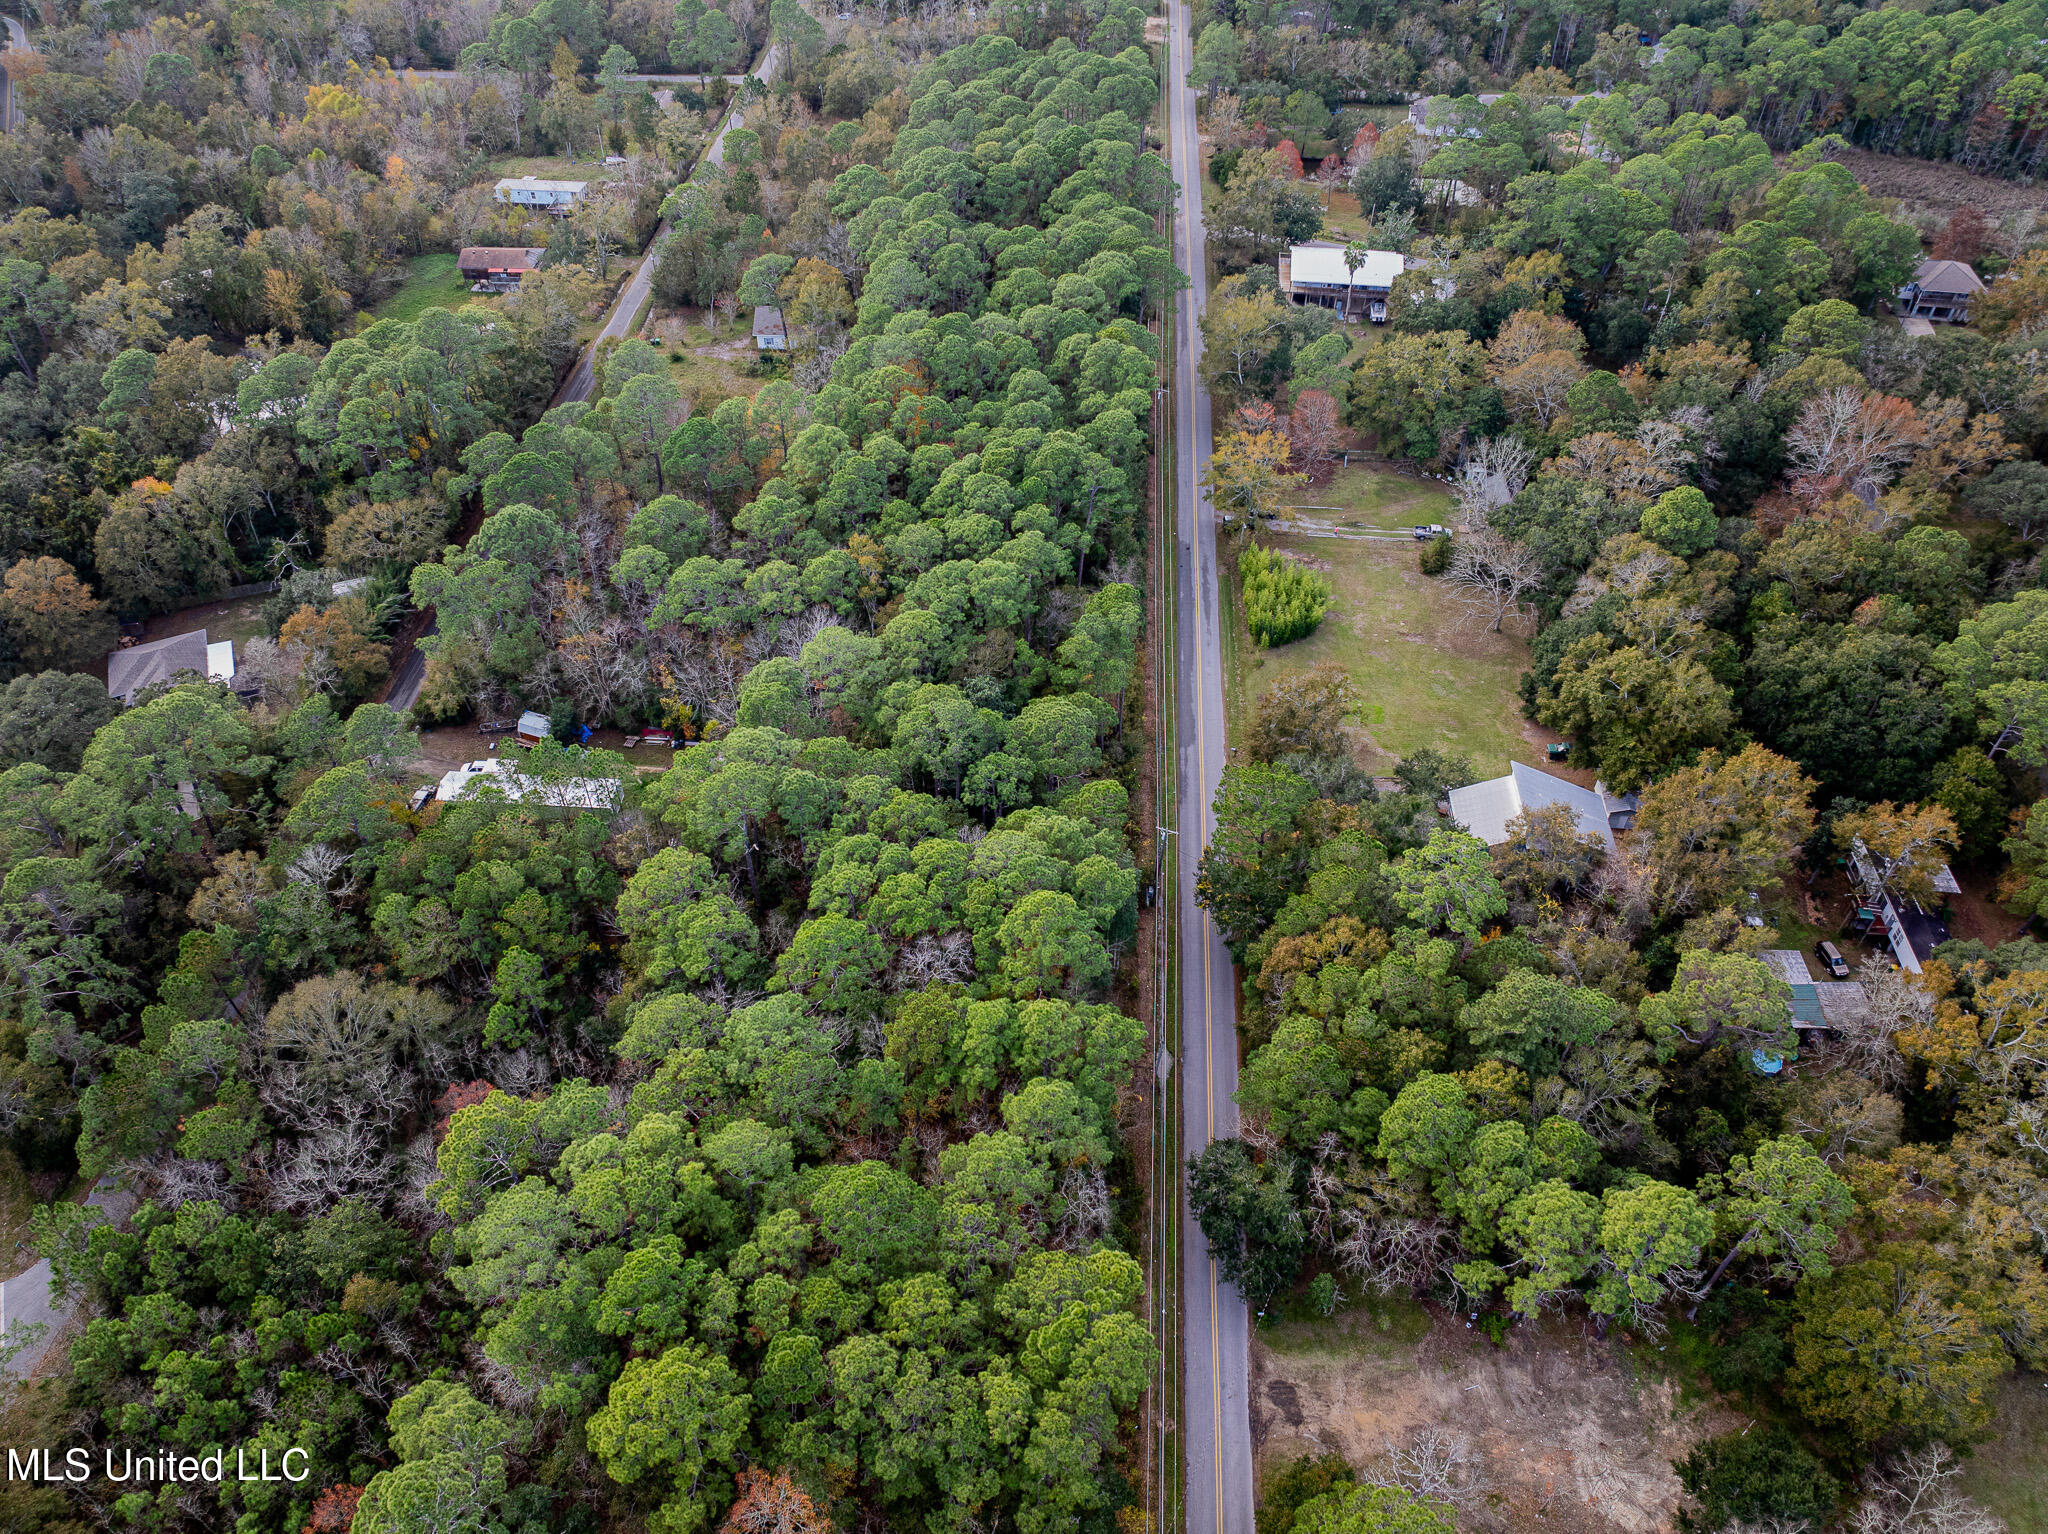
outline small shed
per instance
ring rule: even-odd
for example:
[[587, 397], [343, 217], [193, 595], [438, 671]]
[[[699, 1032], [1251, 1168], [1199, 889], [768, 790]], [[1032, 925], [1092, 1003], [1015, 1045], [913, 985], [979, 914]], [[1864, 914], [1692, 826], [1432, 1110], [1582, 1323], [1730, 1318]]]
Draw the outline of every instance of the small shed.
[[552, 727], [548, 716], [529, 710], [522, 713], [517, 723], [515, 737], [517, 743], [526, 746], [535, 746], [552, 737]]
[[754, 309], [753, 336], [758, 351], [786, 351], [788, 347], [787, 327], [782, 312], [778, 307], [762, 305]]
[[1790, 987], [1793, 1027], [1802, 1033], [1820, 1030], [1828, 1026], [1819, 989], [1802, 952], [1796, 950], [1772, 949], [1759, 952], [1756, 957]]
[[236, 667], [232, 641], [209, 642], [204, 629], [110, 652], [108, 659], [108, 689], [111, 696], [129, 705], [143, 689], [170, 681], [181, 674], [233, 683]]

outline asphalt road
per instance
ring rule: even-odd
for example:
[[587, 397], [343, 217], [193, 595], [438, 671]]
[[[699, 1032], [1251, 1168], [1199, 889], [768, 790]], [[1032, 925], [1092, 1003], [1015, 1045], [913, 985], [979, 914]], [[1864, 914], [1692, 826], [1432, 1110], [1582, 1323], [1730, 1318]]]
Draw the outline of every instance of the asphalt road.
[[[44, 1258], [22, 1273], [0, 1284], [0, 1323], [4, 1323], [4, 1340], [21, 1345], [18, 1352], [0, 1364], [0, 1379], [23, 1379], [32, 1375], [59, 1340], [73, 1307], [53, 1305], [49, 1289], [51, 1266]], [[126, 1219], [135, 1206], [135, 1195], [103, 1178], [87, 1198], [87, 1204], [103, 1208], [116, 1225]]]
[[[409, 710], [416, 702], [424, 680], [427, 658], [425, 652], [416, 646], [409, 653], [390, 685], [383, 700], [388, 707], [402, 714]], [[437, 625], [430, 623], [425, 633], [431, 634], [437, 631]]]
[[[645, 257], [626, 286], [591, 346], [587, 348], [554, 399], [555, 405], [588, 399], [594, 388], [594, 360], [598, 346], [608, 339], [623, 339], [650, 291], [656, 265], [658, 248], [668, 225], [658, 226]], [[709, 163], [722, 165], [726, 137], [737, 117], [730, 112], [704, 157]], [[754, 72], [764, 85], [772, 80], [777, 56], [776, 45], [770, 43]]]
[[[1178, 800], [1181, 1057], [1175, 1068], [1181, 1089], [1183, 1151], [1192, 1158], [1214, 1139], [1236, 1134], [1237, 1045], [1234, 978], [1229, 953], [1209, 916], [1195, 902], [1196, 865], [1213, 829], [1213, 805], [1225, 758], [1216, 520], [1197, 483], [1213, 446], [1210, 399], [1198, 372], [1201, 338], [1198, 321], [1207, 297], [1199, 148], [1193, 92], [1186, 83], [1192, 61], [1188, 0], [1169, 0], [1168, 108], [1172, 171], [1181, 191], [1173, 227], [1173, 256], [1193, 284], [1176, 300], [1175, 421], [1179, 590]], [[1254, 1524], [1247, 1386], [1248, 1317], [1243, 1299], [1218, 1274], [1183, 1191], [1182, 1260], [1184, 1405], [1179, 1425], [1186, 1452], [1185, 1534], [1251, 1534]]]
[[[0, 64], [0, 130], [10, 131], [22, 121], [13, 96], [11, 77]], [[7, 34], [7, 46], [10, 51], [31, 52], [23, 22], [11, 16], [0, 16], [0, 23], [4, 23]]]

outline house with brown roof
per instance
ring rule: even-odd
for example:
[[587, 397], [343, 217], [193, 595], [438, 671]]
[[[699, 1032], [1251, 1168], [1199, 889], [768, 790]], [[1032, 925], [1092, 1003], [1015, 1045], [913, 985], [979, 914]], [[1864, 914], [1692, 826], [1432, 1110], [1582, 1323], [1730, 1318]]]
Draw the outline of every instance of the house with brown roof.
[[1899, 291], [1896, 309], [1900, 316], [1959, 324], [1968, 323], [1969, 306], [1975, 295], [1984, 291], [1985, 285], [1969, 264], [1960, 261], [1931, 259], [1921, 262], [1909, 283]]
[[494, 247], [465, 247], [458, 253], [458, 269], [463, 279], [504, 287], [516, 287], [527, 272], [539, 269], [545, 254], [544, 248]]

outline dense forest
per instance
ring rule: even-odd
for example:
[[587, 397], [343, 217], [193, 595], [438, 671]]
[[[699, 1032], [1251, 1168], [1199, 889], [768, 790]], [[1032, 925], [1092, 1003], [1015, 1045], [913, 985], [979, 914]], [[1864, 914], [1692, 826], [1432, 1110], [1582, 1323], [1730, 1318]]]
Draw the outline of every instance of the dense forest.
[[[1513, 8], [1322, 29], [1239, 10], [1203, 29], [1195, 71], [1212, 145], [1209, 235], [1226, 271], [1204, 320], [1206, 375], [1226, 419], [1208, 484], [1256, 529], [1329, 460], [1341, 428], [1452, 481], [1459, 525], [1420, 559], [1478, 625], [1533, 635], [1521, 706], [1613, 791], [1640, 794], [1632, 829], [1612, 845], [1559, 805], [1519, 813], [1493, 848], [1445, 823], [1433, 806], [1490, 770], [1424, 750], [1378, 787], [1359, 767], [1347, 723], [1370, 717], [1371, 679], [1324, 668], [1270, 688], [1221, 793], [1201, 891], [1245, 975], [1243, 1129], [1193, 1164], [1193, 1199], [1214, 1253], [1257, 1308], [1328, 1310], [1361, 1287], [1453, 1304], [1497, 1339], [1555, 1316], [1657, 1343], [1674, 1368], [1748, 1410], [1764, 1430], [1705, 1441], [1679, 1464], [1687, 1529], [1998, 1529], [1955, 1488], [1959, 1457], [1990, 1434], [2002, 1378], [2048, 1365], [2048, 1147], [2042, 1140], [2048, 951], [2033, 936], [1942, 944], [1914, 976], [1866, 953], [1858, 1008], [1795, 1028], [1792, 991], [1762, 953], [1832, 936], [1854, 854], [1890, 899], [1942, 912], [1950, 864], [1991, 913], [2041, 913], [2048, 848], [2041, 538], [2048, 533], [2048, 251], [2033, 213], [1908, 224], [1841, 164], [1845, 138], [2021, 177], [2039, 172], [2026, 7], [1926, 12], [1848, 7], [1531, 16]], [[1405, 255], [1371, 335], [1281, 295], [1274, 256], [1336, 223], [1341, 243]], [[1967, 325], [1903, 334], [1889, 303], [1928, 255], [1973, 264], [1987, 282]], [[1267, 1534], [1321, 1521], [1359, 1467], [1304, 1460], [1268, 1488]], [[1433, 88], [1419, 127], [1326, 99]], [[1447, 1485], [1442, 1464], [1374, 1472], [1386, 1483]]]
[[2045, 11], [2027, 0], [1984, 6], [1778, 3], [1708, 0], [1586, 8], [1571, 4], [1401, 6], [1372, 0], [1299, 6], [1212, 0], [1197, 9], [1194, 85], [1242, 96], [1257, 120], [1284, 130], [1300, 144], [1323, 137], [1341, 104], [1527, 90], [1533, 74], [1544, 91], [1599, 99], [1594, 120], [1653, 110], [1668, 119], [1699, 113], [1742, 118], [1780, 152], [1833, 132], [1880, 152], [1953, 160], [1974, 170], [2031, 177], [2040, 175], [2048, 149], [2048, 89], [2038, 49]]
[[[482, 7], [43, 16], [9, 137], [6, 598], [5, 916], [4, 1128], [17, 1166], [79, 1191], [109, 1175], [141, 1200], [125, 1221], [64, 1197], [35, 1211], [35, 1243], [84, 1321], [56, 1378], [13, 1399], [21, 1439], [123, 1454], [299, 1451], [295, 1481], [4, 1487], [10, 1527], [383, 1531], [875, 1526], [1108, 1530], [1137, 1501], [1125, 1439], [1157, 1351], [1138, 1309], [1143, 1216], [1131, 1167], [1146, 1030], [1113, 1003], [1141, 903], [1130, 814], [1144, 612], [1136, 587], [1158, 341], [1146, 322], [1180, 282], [1154, 228], [1173, 188], [1145, 133], [1159, 90], [1136, 13], [1039, 15], [1031, 32], [940, 51], [959, 26], [826, 27], [800, 6], [591, 8], [550, 0], [523, 16]], [[547, 408], [611, 283], [660, 215], [658, 304], [781, 303], [797, 343], [748, 394], [686, 393], [654, 337], [605, 347], [590, 400]], [[659, 772], [598, 749], [547, 742], [456, 802], [418, 804], [419, 724], [523, 708], [590, 725], [669, 725], [689, 743]], [[118, 707], [88, 670], [127, 621], [269, 577], [268, 635], [244, 642], [235, 683], [173, 678]], [[545, 246], [549, 259], [509, 297], [376, 317], [417, 256], [472, 241]], [[609, 191], [558, 220], [491, 201], [503, 155], [623, 159]], [[743, 67], [772, 37], [788, 61], [711, 165], [697, 158], [733, 87], [629, 81], [644, 67]], [[395, 633], [430, 607], [425, 685], [412, 717], [375, 702]]]
[[[809, 9], [793, 0], [147, 7], [36, 6], [0, 153], [0, 977], [0, 1119], [12, 1182], [42, 1189], [32, 1241], [84, 1323], [9, 1416], [21, 1440], [120, 1452], [300, 1451], [304, 1481], [0, 1487], [14, 1526], [166, 1530], [1144, 1530], [1131, 1429], [1155, 1356], [1138, 1261], [1146, 1031], [1123, 1010], [1142, 893], [1143, 543], [1161, 310], [1182, 284], [1158, 227], [1175, 189], [1157, 150], [1158, 65], [1136, 5]], [[1844, 140], [2022, 179], [2040, 170], [2039, 11], [1769, 7], [1666, 14], [1316, 8], [1198, 17], [1217, 259], [1206, 371], [1232, 415], [1210, 481], [1256, 517], [1344, 423], [1466, 486], [1442, 578], [1494, 623], [1536, 627], [1525, 705], [1644, 810], [1615, 853], [1535, 817], [1491, 855], [1433, 809], [1470, 764], [1423, 754], [1381, 793], [1347, 755], [1342, 678], [1269, 698], [1226, 789], [1203, 889], [1246, 969], [1245, 1130], [1191, 1173], [1227, 1271], [1260, 1303], [1345, 1276], [1508, 1317], [1564, 1307], [1678, 1340], [1782, 1429], [1687, 1462], [1700, 1522], [1883, 1514], [1909, 1455], [1972, 1442], [2000, 1374], [2042, 1362], [2041, 952], [2032, 942], [1950, 947], [1918, 982], [1868, 977], [1869, 1024], [1814, 1051], [1794, 1037], [1749, 901], [1865, 842], [1905, 897], [1947, 860], [2029, 911], [2048, 901], [2042, 579], [2048, 258], [2028, 217], [1907, 226], [1838, 163]], [[705, 383], [654, 331], [597, 348], [591, 397], [551, 407], [632, 256], [651, 240], [661, 312], [780, 307], [792, 345], [733, 389]], [[1406, 265], [1377, 345], [1277, 298], [1273, 255], [1320, 229], [1337, 188]], [[95, 669], [128, 625], [274, 580], [235, 684], [176, 678], [118, 706]], [[414, 805], [426, 728], [533, 710], [557, 736], [454, 802]], [[1990, 283], [1972, 326], [1909, 342], [1877, 310], [1927, 250], [1974, 262]], [[545, 250], [514, 294], [419, 304], [421, 263], [473, 244]], [[1309, 1528], [1442, 1527], [1434, 1505], [1330, 1485], [1288, 1515]], [[497, 202], [497, 177], [536, 165], [598, 184], [565, 218]], [[574, 741], [579, 728], [663, 726], [689, 742], [661, 771]], [[1423, 127], [1366, 132], [1365, 105], [1435, 92]], [[407, 645], [426, 658], [410, 711], [373, 702]], [[139, 1200], [120, 1221], [77, 1200], [104, 1178]]]

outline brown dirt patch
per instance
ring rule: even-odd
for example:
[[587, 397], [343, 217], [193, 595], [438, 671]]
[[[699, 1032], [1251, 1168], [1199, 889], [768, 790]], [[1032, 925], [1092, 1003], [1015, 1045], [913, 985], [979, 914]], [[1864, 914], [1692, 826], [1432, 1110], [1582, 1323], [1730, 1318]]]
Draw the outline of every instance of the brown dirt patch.
[[2013, 915], [2000, 907], [1995, 901], [1995, 879], [1984, 870], [1965, 868], [1956, 872], [1961, 893], [1947, 898], [1954, 918], [1949, 924], [1952, 937], [1959, 939], [1974, 939], [1993, 947], [2016, 938], [2027, 924], [2026, 918]]
[[1601, 1341], [1586, 1324], [1558, 1322], [1516, 1329], [1500, 1349], [1465, 1328], [1463, 1318], [1436, 1314], [1431, 1331], [1414, 1348], [1274, 1352], [1255, 1335], [1250, 1358], [1252, 1431], [1259, 1475], [1298, 1456], [1335, 1451], [1361, 1469], [1384, 1456], [1389, 1442], [1404, 1447], [1419, 1428], [1446, 1428], [1467, 1440], [1477, 1474], [1457, 1518], [1465, 1534], [1496, 1534], [1538, 1528], [1570, 1534], [1658, 1534], [1672, 1527], [1682, 1494], [1672, 1464], [1701, 1439], [1742, 1426], [1745, 1419], [1715, 1403], [1682, 1403], [1675, 1383], [1642, 1374], [1618, 1334]]
[[1862, 150], [1848, 150], [1840, 159], [1873, 196], [1898, 199], [1906, 204], [1909, 213], [1923, 211], [1945, 217], [1959, 207], [1971, 205], [1995, 220], [2007, 215], [2031, 213], [2038, 217], [2048, 202], [2048, 194], [2042, 187], [1974, 174], [1953, 165], [1907, 157], [1882, 155]]

